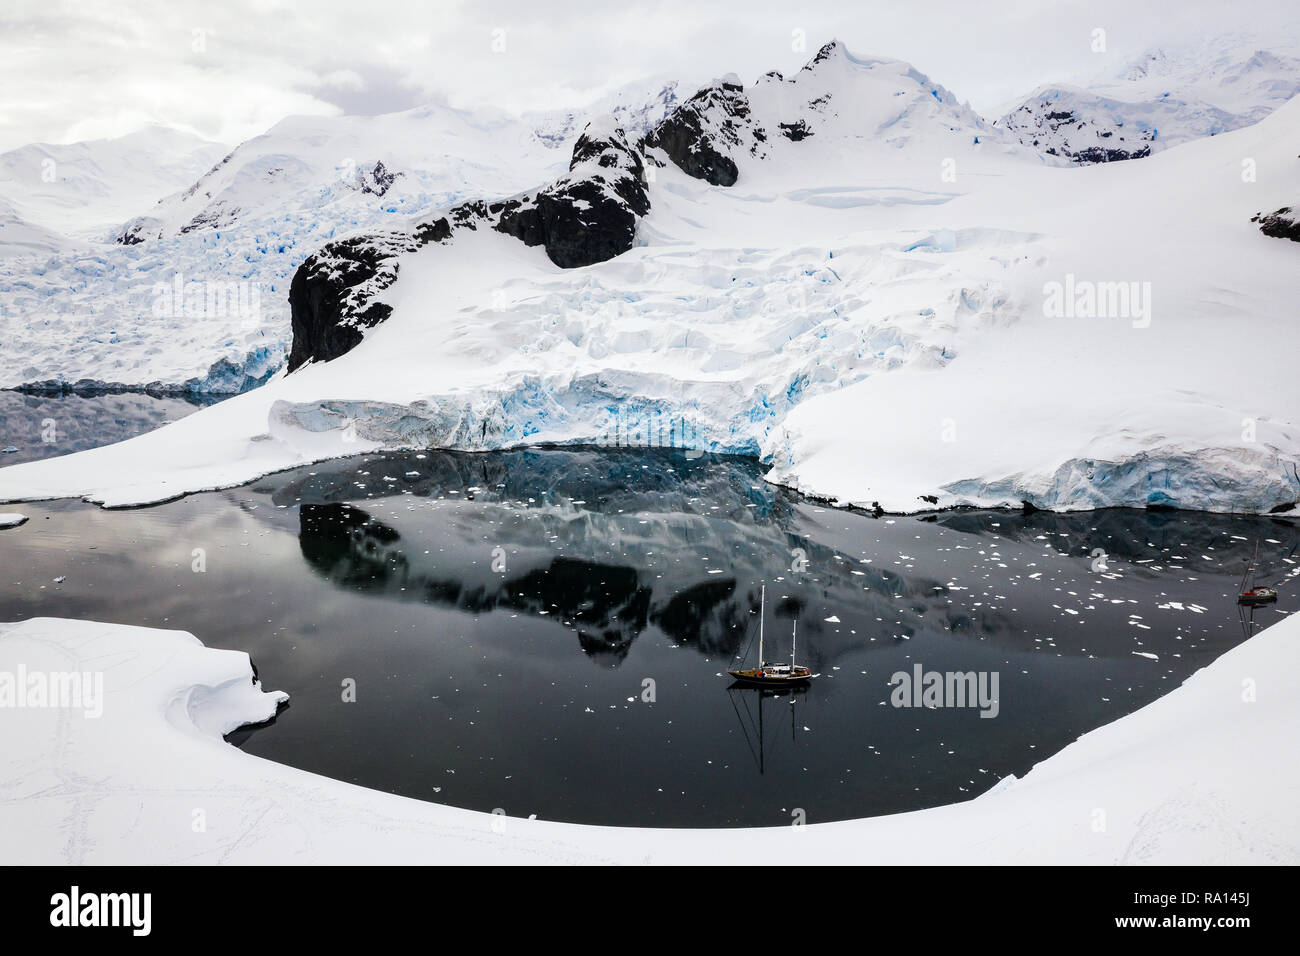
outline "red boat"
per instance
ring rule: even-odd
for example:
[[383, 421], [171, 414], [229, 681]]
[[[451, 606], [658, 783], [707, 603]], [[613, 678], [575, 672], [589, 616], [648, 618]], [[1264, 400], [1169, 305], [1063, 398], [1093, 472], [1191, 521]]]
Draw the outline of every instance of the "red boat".
[[1278, 598], [1278, 592], [1275, 588], [1264, 586], [1255, 586], [1253, 581], [1257, 567], [1258, 553], [1258, 541], [1253, 556], [1248, 562], [1239, 589], [1238, 604], [1251, 607], [1276, 602]]

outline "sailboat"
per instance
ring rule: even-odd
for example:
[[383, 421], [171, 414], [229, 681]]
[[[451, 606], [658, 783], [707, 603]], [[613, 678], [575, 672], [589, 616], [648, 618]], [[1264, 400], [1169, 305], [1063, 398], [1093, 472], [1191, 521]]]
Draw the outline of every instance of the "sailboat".
[[1277, 589], [1265, 586], [1257, 586], [1253, 583], [1257, 568], [1259, 544], [1257, 540], [1253, 556], [1248, 561], [1239, 589], [1238, 604], [1252, 607], [1277, 601], [1278, 596]]
[[815, 676], [808, 667], [795, 664], [795, 654], [797, 646], [797, 620], [792, 631], [792, 650], [790, 663], [769, 663], [764, 658], [765, 585], [761, 589], [760, 605], [758, 667], [728, 670], [728, 674], [738, 681], [748, 684], [767, 687], [778, 686], [789, 686], [808, 682]]

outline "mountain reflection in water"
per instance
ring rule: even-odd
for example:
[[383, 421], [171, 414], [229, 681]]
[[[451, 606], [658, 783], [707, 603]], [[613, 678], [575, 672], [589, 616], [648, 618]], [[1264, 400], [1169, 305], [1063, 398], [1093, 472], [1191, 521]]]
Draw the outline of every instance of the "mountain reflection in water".
[[[765, 483], [758, 462], [657, 450], [561, 448], [478, 454], [439, 452], [368, 455], [298, 468], [234, 489], [194, 495], [156, 507], [108, 511], [74, 501], [23, 504], [28, 523], [5, 532], [0, 619], [63, 616], [193, 631], [206, 645], [248, 651], [267, 685], [289, 692], [292, 701], [274, 722], [230, 737], [250, 753], [376, 789], [480, 810], [607, 825], [716, 826], [789, 824], [793, 807], [815, 822], [912, 810], [971, 798], [1172, 689], [1253, 631], [1295, 611], [1300, 538], [1293, 519], [1121, 510], [1068, 514], [973, 511], [879, 517], [829, 508]], [[797, 621], [799, 659], [820, 675], [803, 694], [769, 695], [733, 686], [725, 670], [756, 626], [761, 586], [766, 585], [769, 659], [789, 659], [791, 629]], [[916, 669], [999, 676], [996, 720], [970, 707], [891, 707], [891, 677]], [[1249, 613], [1235, 607], [1237, 581], [1257, 542], [1261, 582], [1281, 588], [1278, 604]]]
[[[432, 451], [420, 459], [382, 457], [343, 469], [277, 477], [273, 501], [299, 503], [299, 536], [303, 557], [314, 571], [343, 588], [405, 601], [421, 601], [479, 615], [499, 610], [552, 615], [558, 624], [575, 632], [585, 653], [616, 665], [650, 623], [675, 640], [712, 656], [734, 654], [758, 612], [760, 581], [769, 580], [817, 589], [820, 605], [851, 606], [857, 615], [896, 618], [893, 640], [909, 639], [923, 623], [947, 631], [1008, 635], [1015, 629], [1007, 615], [991, 608], [954, 608], [949, 587], [939, 578], [872, 567], [797, 530], [797, 498], [762, 482], [760, 466], [748, 459], [691, 460], [670, 453], [548, 450], [481, 456]], [[775, 596], [772, 614], [824, 635], [816, 647], [823, 656], [845, 643], [825, 636], [824, 621], [808, 609], [811, 602], [796, 593]], [[440, 547], [430, 550], [427, 541], [434, 527]]]

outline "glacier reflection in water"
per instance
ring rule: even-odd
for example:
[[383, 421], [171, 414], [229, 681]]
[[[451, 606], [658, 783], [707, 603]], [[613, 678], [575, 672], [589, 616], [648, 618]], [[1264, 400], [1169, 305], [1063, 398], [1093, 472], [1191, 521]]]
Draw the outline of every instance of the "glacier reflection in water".
[[[824, 507], [764, 483], [757, 462], [656, 450], [537, 449], [485, 454], [436, 452], [363, 456], [272, 475], [241, 489], [194, 496], [155, 508], [110, 513], [68, 501], [28, 510], [34, 520], [4, 540], [29, 581], [0, 584], [0, 608], [7, 617], [60, 613], [192, 630], [210, 645], [247, 649], [268, 685], [289, 691], [293, 702], [272, 725], [231, 736], [251, 752], [367, 786], [472, 808], [590, 823], [675, 826], [786, 825], [802, 812], [809, 823], [915, 809], [974, 797], [1011, 772], [1019, 775], [1075, 738], [1156, 698], [1244, 637], [1232, 596], [1245, 559], [1259, 540], [1265, 577], [1284, 586], [1279, 608], [1255, 613], [1263, 625], [1296, 608], [1291, 589], [1299, 541], [1293, 520], [1117, 510], [1071, 515], [970, 512], [880, 518]], [[755, 624], [761, 583], [767, 582], [769, 658], [788, 657], [790, 628], [798, 620], [800, 659], [822, 674], [805, 694], [771, 695], [731, 688], [725, 667]], [[985, 720], [974, 707], [904, 708], [891, 705], [891, 675], [924, 671], [998, 673], [998, 716]], [[32, 587], [56, 574], [68, 576], [56, 589]], [[207, 568], [193, 572], [194, 549], [202, 549]]]

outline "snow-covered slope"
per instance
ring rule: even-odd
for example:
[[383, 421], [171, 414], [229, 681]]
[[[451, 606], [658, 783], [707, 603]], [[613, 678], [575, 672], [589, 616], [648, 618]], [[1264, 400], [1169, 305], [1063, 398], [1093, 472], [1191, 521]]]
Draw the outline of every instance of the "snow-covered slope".
[[670, 77], [661, 75], [623, 85], [579, 108], [565, 108], [527, 112], [523, 116], [524, 121], [537, 139], [562, 152], [567, 152], [586, 124], [596, 118], [606, 117], [615, 125], [636, 138], [657, 124], [695, 90], [696, 86], [680, 77]]
[[19, 257], [33, 257], [48, 256], [67, 245], [68, 240], [58, 232], [28, 221], [24, 218], [13, 204], [0, 196], [0, 270], [4, 259]]
[[155, 208], [125, 224], [114, 240], [127, 244], [203, 230], [228, 231], [234, 226], [288, 217], [337, 224], [374, 222], [381, 213], [413, 216], [475, 196], [521, 191], [564, 164], [573, 141], [592, 116], [611, 115], [618, 126], [637, 133], [657, 121], [677, 104], [677, 84], [628, 87], [581, 110], [564, 110], [515, 116], [491, 109], [459, 110], [438, 104], [393, 114], [350, 117], [292, 116], [233, 150], [186, 189], [160, 201]]
[[[569, 110], [516, 117], [484, 110], [467, 113], [438, 104], [391, 115], [368, 117], [292, 117], [235, 149], [208, 156], [200, 168], [147, 196], [124, 189], [131, 208], [118, 210], [112, 228], [91, 217], [79, 229], [95, 243], [67, 243], [4, 205], [0, 186], [0, 246], [25, 258], [0, 262], [0, 388], [29, 383], [112, 383], [172, 390], [237, 392], [260, 382], [283, 363], [290, 342], [288, 282], [304, 257], [336, 235], [384, 226], [480, 195], [510, 195], [546, 181], [565, 168], [573, 140], [568, 131], [586, 124], [587, 110]], [[611, 100], [623, 103], [618, 112], [630, 125], [655, 123], [675, 103], [675, 84], [632, 86], [591, 107], [603, 111]], [[210, 290], [234, 284], [252, 305], [238, 313], [177, 305], [167, 291], [178, 278], [203, 301]], [[13, 153], [28, 164], [41, 156], [34, 146]], [[76, 153], [96, 144], [52, 148]]]
[[1190, 100], [1198, 100], [1241, 119], [1242, 125], [1259, 121], [1300, 92], [1300, 51], [1294, 42], [1284, 37], [1267, 38], [1270, 49], [1264, 49], [1259, 38], [1230, 41], [1216, 38], [1198, 46], [1150, 51], [1128, 67], [1121, 78], [1098, 88], [1102, 92], [1133, 100], [1181, 97]]
[[502, 177], [519, 176], [522, 189], [563, 155], [538, 139], [528, 125], [504, 113], [462, 111], [439, 105], [379, 116], [332, 117], [296, 116], [282, 120], [265, 133], [238, 146], [184, 190], [170, 196], [122, 227], [115, 240], [128, 245], [200, 231], [225, 233], [237, 226], [254, 227], [274, 218], [303, 225], [312, 220], [336, 224], [373, 222], [380, 213], [415, 215], [432, 206], [446, 205], [497, 185]]
[[[0, 154], [0, 196], [13, 205], [24, 218], [52, 231], [80, 239], [99, 238], [99, 234], [179, 188], [189, 185], [226, 151], [219, 144], [176, 130], [153, 126], [116, 138], [63, 145], [33, 144]], [[0, 232], [0, 243], [8, 238]]]
[[[292, 117], [233, 151], [190, 182], [189, 188], [150, 204], [147, 213], [104, 233], [101, 244], [58, 249], [52, 256], [0, 265], [0, 387], [36, 382], [95, 382], [225, 392], [246, 390], [282, 365], [289, 336], [287, 293], [291, 275], [305, 256], [337, 233], [401, 219], [493, 186], [513, 191], [538, 182], [565, 159], [536, 138], [527, 124], [503, 115], [469, 115], [445, 107], [426, 107], [384, 117]], [[207, 291], [232, 285], [244, 294], [247, 307], [237, 312], [207, 307]], [[183, 290], [198, 290], [191, 302], [170, 293], [179, 278]]]
[[[1023, 779], [1010, 778], [972, 801], [918, 812], [836, 823], [754, 830], [673, 830], [579, 826], [472, 812], [368, 790], [250, 756], [220, 740], [223, 732], [271, 717], [284, 695], [262, 692], [245, 653], [207, 648], [186, 632], [44, 618], [0, 626], [0, 672], [102, 674], [102, 694], [81, 709], [6, 708], [7, 745], [0, 753], [0, 857], [14, 864], [313, 863], [646, 863], [769, 862], [774, 848], [817, 863], [1294, 864], [1300, 861], [1300, 825], [1293, 810], [1300, 791], [1292, 737], [1300, 710], [1300, 620], [1286, 619], [1230, 651], [1161, 700], [1086, 735], [1035, 766]], [[203, 832], [189, 825], [202, 793]]]
[[[920, 151], [925, 155], [958, 155], [973, 145], [1009, 153], [1025, 152], [1008, 133], [992, 126], [947, 90], [903, 61], [855, 56], [842, 44], [833, 40], [797, 73], [787, 79], [774, 70], [747, 87], [733, 74], [712, 81], [688, 100], [645, 138], [652, 155], [671, 161], [686, 173], [715, 185], [731, 186], [743, 170], [784, 169], [782, 158], [798, 156], [802, 162], [855, 164], [864, 161], [863, 148], [896, 157], [898, 150]], [[792, 152], [789, 145], [813, 139], [817, 146]]]
[[[815, 65], [835, 71], [830, 102], [841, 118], [735, 110], [737, 89], [699, 127], [715, 154], [730, 148], [739, 168], [734, 186], [715, 186], [667, 161], [647, 185], [650, 211], [636, 220], [634, 248], [592, 266], [566, 270], [504, 230], [425, 221], [391, 249], [384, 280], [367, 290], [362, 305], [387, 317], [340, 359], [314, 362], [255, 391], [118, 446], [0, 470], [0, 499], [81, 495], [111, 504], [135, 503], [242, 481], [300, 462], [387, 446], [429, 445], [481, 449], [535, 442], [592, 442], [630, 421], [648, 441], [764, 455], [776, 480], [839, 501], [902, 511], [963, 503], [1068, 508], [1124, 505], [1260, 511], [1300, 499], [1300, 388], [1287, 350], [1260, 344], [1290, 339], [1300, 286], [1292, 244], [1262, 235], [1249, 218], [1262, 208], [1278, 208], [1300, 190], [1300, 100], [1253, 126], [1142, 161], [1086, 168], [1045, 166], [1022, 150], [980, 139], [907, 69], [834, 51]], [[761, 157], [722, 134], [769, 125], [772, 116], [807, 120], [812, 136], [759, 138]], [[1051, 312], [1053, 283], [1102, 294], [1092, 310]], [[1109, 309], [1112, 284], [1134, 294], [1126, 312]], [[1242, 182], [1241, 156], [1253, 157], [1262, 173], [1255, 182]], [[849, 82], [864, 102], [841, 96]]]
[[1300, 92], [1300, 57], [1239, 44], [1151, 51], [1126, 68], [1121, 77], [1084, 88], [1067, 85], [1042, 86], [1005, 113], [996, 123], [1044, 155], [1082, 164], [1140, 158], [1178, 144], [1254, 124]]
[[[1027, 204], [998, 216], [1006, 228], [1041, 229], [1046, 237], [1006, 280], [1022, 304], [1013, 325], [955, 339], [956, 356], [940, 374], [917, 367], [817, 396], [797, 408], [763, 444], [775, 467], [768, 478], [841, 500], [904, 509], [924, 507], [917, 495], [934, 493], [939, 504], [1030, 504], [1059, 508], [1162, 505], [1230, 511], [1261, 512], [1300, 499], [1300, 385], [1283, 344], [1293, 338], [1300, 276], [1292, 244], [1261, 234], [1250, 220], [1256, 208], [1300, 191], [1300, 100], [1294, 100], [1259, 124], [1133, 163], [1050, 173], [1057, 187], [1040, 194], [1047, 216]], [[1122, 285], [1133, 298], [1128, 310], [1101, 308], [1102, 298]], [[1076, 305], [1095, 294], [1097, 307], [1055, 310], [1059, 298], [1073, 286]], [[1242, 181], [1242, 158], [1258, 163], [1259, 181]], [[846, 420], [854, 423], [851, 441], [842, 430]]]

